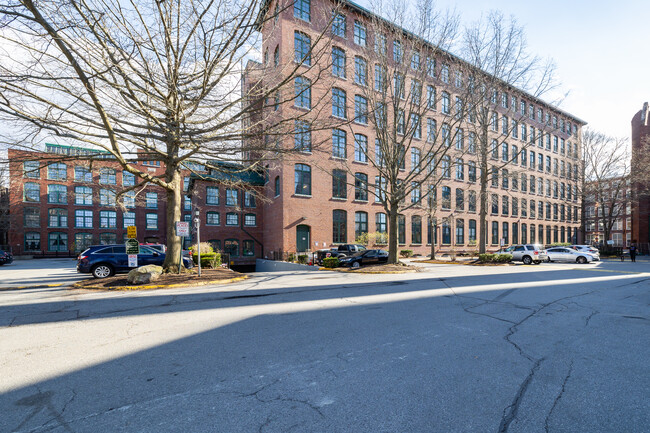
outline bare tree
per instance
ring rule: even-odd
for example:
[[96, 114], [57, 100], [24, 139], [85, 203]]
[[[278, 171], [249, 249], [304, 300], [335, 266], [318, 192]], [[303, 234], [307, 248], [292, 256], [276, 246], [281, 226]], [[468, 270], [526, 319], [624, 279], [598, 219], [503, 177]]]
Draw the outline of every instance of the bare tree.
[[[476, 137], [477, 149], [475, 160], [479, 170], [479, 253], [485, 253], [487, 241], [486, 219], [489, 205], [488, 182], [492, 181], [516, 179], [519, 171], [525, 172], [525, 163], [519, 168], [515, 163], [526, 156], [526, 149], [534, 144], [536, 139], [543, 139], [533, 132], [517, 131], [530, 113], [518, 106], [518, 96], [539, 98], [555, 88], [555, 66], [552, 62], [529, 54], [524, 30], [514, 18], [506, 19], [500, 12], [491, 12], [486, 18], [473, 24], [465, 29], [461, 44], [460, 55], [467, 62], [459, 72], [466, 81], [459, 103], [464, 105], [467, 116], [466, 128]], [[509, 148], [505, 140], [519, 137], [523, 138], [517, 148]]]
[[[120, 194], [152, 184], [166, 191], [167, 213], [166, 239], [169, 251], [164, 266], [171, 271], [182, 247], [171, 223], [181, 220], [182, 190], [181, 168], [192, 169], [192, 161], [218, 172], [223, 161], [243, 160], [247, 169], [256, 169], [261, 161], [279, 157], [293, 149], [277, 145], [282, 134], [293, 133], [295, 120], [301, 115], [276, 117], [273, 113], [301, 96], [294, 82], [311, 57], [308, 70], [310, 85], [315, 86], [327, 65], [317, 57], [327, 52], [326, 30], [312, 38], [303, 57], [294, 62], [281, 58], [283, 53], [263, 54], [263, 61], [251, 67], [260, 79], [242, 82], [242, 77], [255, 75], [244, 67], [259, 51], [260, 28], [273, 25], [278, 18], [293, 19], [293, 2], [287, 1], [273, 10], [266, 10], [267, 1], [179, 0], [169, 1], [69, 0], [54, 2], [39, 2], [32, 0], [5, 0], [0, 2], [2, 57], [0, 64], [0, 118], [12, 127], [3, 138], [5, 143], [18, 148], [33, 149], [48, 136], [106, 151], [127, 171], [139, 179], [134, 186], [121, 190]], [[165, 168], [164, 175], [154, 175], [132, 163], [137, 160], [161, 161]], [[325, 23], [332, 18], [330, 9], [313, 12]]]
[[[382, 14], [370, 17], [367, 31], [375, 40], [369, 40], [355, 66], [355, 81], [360, 85], [360, 99], [355, 101], [354, 123], [368, 124], [376, 139], [374, 143], [356, 143], [355, 151], [360, 158], [374, 168], [375, 177], [374, 188], [368, 188], [369, 179], [355, 179], [357, 188], [369, 190], [376, 202], [381, 203], [387, 215], [389, 263], [398, 263], [398, 243], [404, 243], [397, 226], [407, 224], [401, 212], [411, 208], [424, 208], [423, 201], [434, 195], [437, 184], [451, 172], [450, 156], [456, 128], [459, 118], [446, 112], [444, 121], [438, 122], [432, 118], [439, 100], [433, 83], [437, 72], [436, 62], [448, 55], [446, 50], [454, 40], [457, 26], [456, 17], [435, 10], [431, 0], [421, 0], [410, 10], [401, 2], [392, 1], [374, 3], [372, 8]], [[438, 168], [443, 166], [443, 176], [436, 176]], [[413, 216], [419, 219], [421, 237], [423, 224], [420, 216]]]
[[583, 237], [586, 238], [587, 217], [595, 217], [595, 222], [599, 231], [602, 227], [603, 235], [603, 244], [610, 240], [612, 231], [616, 221], [626, 215], [627, 205], [631, 199], [630, 150], [628, 138], [609, 136], [603, 133], [592, 130], [586, 130], [583, 134], [583, 167], [581, 191], [583, 205], [588, 204], [592, 205], [593, 213], [584, 208], [582, 219]]

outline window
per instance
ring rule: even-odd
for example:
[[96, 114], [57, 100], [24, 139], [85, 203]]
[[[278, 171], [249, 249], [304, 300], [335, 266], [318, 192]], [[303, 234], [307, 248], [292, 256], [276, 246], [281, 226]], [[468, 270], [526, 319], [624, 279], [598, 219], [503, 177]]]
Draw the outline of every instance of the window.
[[499, 200], [498, 195], [494, 194], [492, 194], [491, 197], [491, 214], [497, 215], [499, 211], [499, 207], [498, 206]]
[[476, 135], [474, 132], [470, 132], [468, 136], [468, 151], [471, 155], [476, 153]]
[[436, 135], [437, 123], [434, 119], [428, 118], [427, 121], [427, 139], [426, 137], [427, 142], [434, 142], [435, 140]]
[[40, 209], [36, 207], [26, 207], [23, 209], [24, 219], [24, 226], [32, 228], [40, 227]]
[[82, 251], [89, 247], [93, 244], [93, 235], [89, 233], [76, 233], [74, 243], [75, 241], [75, 251]]
[[78, 186], [75, 189], [75, 205], [92, 205], [92, 190], [90, 187]]
[[158, 207], [158, 194], [155, 192], [147, 192], [145, 196], [146, 202], [146, 208], [155, 209], [159, 208]]
[[227, 239], [225, 240], [224, 241], [224, 252], [228, 254], [232, 257], [236, 257], [239, 256], [239, 241], [235, 239]]
[[455, 117], [458, 119], [462, 119], [463, 115], [463, 102], [461, 98], [457, 96], [455, 102]]
[[416, 244], [422, 244], [422, 219], [419, 215], [415, 215], [411, 217], [411, 234], [412, 236], [411, 243]]
[[[122, 173], [123, 186], [127, 187], [130, 186], [135, 186], [135, 175], [131, 173], [124, 171]], [[184, 189], [186, 192], [189, 186], [189, 178], [187, 178], [188, 180], [188, 184], [186, 187], [184, 184]]]
[[362, 201], [368, 201], [368, 176], [363, 173], [355, 173], [355, 200]]
[[465, 243], [464, 238], [464, 220], [462, 219], [457, 219], [456, 221], [456, 225], [455, 229], [456, 233], [456, 244], [458, 245], [462, 245]]
[[387, 183], [387, 179], [384, 177], [376, 176], [375, 179], [375, 202], [379, 202], [386, 199]]
[[68, 237], [67, 233], [53, 232], [48, 234], [48, 251], [68, 251]]
[[67, 177], [67, 168], [66, 164], [62, 163], [52, 163], [47, 166], [47, 176], [48, 180], [65, 180]]
[[100, 221], [100, 228], [117, 228], [117, 215], [115, 211], [99, 211]]
[[336, 158], [346, 158], [346, 132], [340, 129], [333, 129], [332, 144], [332, 156]]
[[26, 202], [40, 202], [40, 185], [36, 183], [28, 182], [23, 185], [24, 192], [23, 199]]
[[464, 210], [464, 190], [460, 188], [456, 188], [456, 210]]
[[445, 210], [450, 210], [451, 208], [451, 188], [447, 186], [443, 186], [442, 189], [442, 209]]
[[455, 148], [458, 150], [463, 150], [464, 146], [464, 134], [463, 129], [457, 127], [456, 132], [456, 138], [455, 136], [456, 141]]
[[56, 208], [48, 209], [48, 227], [56, 228], [67, 227], [68, 225], [67, 219], [68, 215], [67, 210], [63, 209]]
[[343, 210], [333, 210], [333, 243], [347, 243], [347, 212]]
[[333, 88], [332, 91], [332, 115], [341, 118], [346, 119], [346, 92], [341, 89]]
[[514, 197], [512, 199], [512, 208], [511, 215], [514, 216], [518, 216], [519, 210], [519, 205], [518, 198]]
[[368, 213], [360, 211], [355, 213], [355, 239], [356, 239], [365, 234], [368, 233]]
[[279, 50], [279, 46], [276, 45], [274, 52], [274, 67], [277, 67], [279, 64], [280, 59]]
[[357, 123], [366, 124], [368, 123], [368, 103], [367, 98], [360, 95], [355, 95], [355, 117], [354, 119]]
[[476, 212], [476, 192], [472, 190], [471, 189], [468, 193], [468, 211], [471, 212]]
[[295, 194], [302, 195], [311, 195], [311, 170], [310, 166], [303, 164], [295, 164]]
[[422, 138], [421, 137], [421, 126], [420, 117], [418, 114], [412, 113], [410, 117], [410, 127], [413, 132], [412, 133], [413, 138], [418, 139]]
[[469, 243], [476, 243], [477, 239], [476, 232], [476, 220], [472, 219], [471, 218], [468, 222], [468, 237]]
[[354, 155], [355, 161], [367, 163], [367, 136], [360, 134], [355, 134], [355, 151]]
[[40, 244], [40, 233], [34, 232], [25, 232], [25, 251], [38, 251], [41, 249]]
[[309, 66], [311, 65], [311, 41], [309, 36], [303, 33], [296, 31], [294, 34], [294, 61]]
[[411, 151], [411, 167], [415, 172], [419, 172], [421, 169], [421, 153], [420, 149], [416, 148], [412, 148]]
[[280, 194], [280, 177], [278, 176], [277, 175], [274, 181], [274, 191], [275, 197], [278, 197]]
[[294, 104], [297, 107], [308, 109], [312, 108], [311, 107], [311, 81], [304, 77], [300, 76], [295, 78], [295, 95], [296, 95]]
[[502, 188], [507, 189], [509, 188], [509, 175], [508, 170], [504, 169], [502, 171]]
[[441, 109], [443, 114], [450, 114], [450, 97], [449, 93], [443, 91], [442, 93], [441, 102], [442, 100], [442, 105]]
[[443, 64], [441, 67], [441, 71], [440, 78], [444, 83], [449, 83], [449, 65], [447, 64]]
[[124, 212], [123, 215], [123, 228], [126, 228], [130, 226], [135, 226], [135, 212], [128, 211], [130, 212]]
[[502, 161], [506, 162], [509, 160], [508, 145], [506, 142], [502, 143]]
[[218, 187], [213, 187], [210, 186], [206, 187], [206, 205], [218, 205], [219, 203], [219, 191]]
[[158, 229], [158, 215], [155, 213], [147, 213], [146, 216], [146, 229]]
[[347, 197], [347, 176], [345, 171], [336, 169], [332, 171], [332, 197], [346, 199]]
[[102, 184], [106, 184], [115, 185], [116, 183], [116, 170], [109, 168], [104, 168], [100, 169], [100, 178], [99, 183]]
[[75, 210], [75, 228], [93, 228], [93, 212], [90, 210]]
[[216, 226], [220, 225], [220, 215], [218, 212], [212, 211], [208, 211], [206, 214], [206, 225], [209, 225]]
[[337, 12], [334, 16], [332, 24], [332, 33], [337, 36], [344, 38], [346, 37], [346, 16]]
[[387, 79], [386, 68], [376, 63], [375, 68], [375, 90], [381, 92], [385, 92], [387, 85]]
[[493, 139], [491, 142], [491, 158], [494, 159], [498, 159], [498, 141]]
[[25, 161], [23, 164], [24, 177], [34, 179], [40, 179], [40, 165], [38, 161]]
[[456, 158], [455, 161], [456, 174], [455, 175], [456, 180], [464, 180], [464, 164], [462, 159], [460, 158]]
[[450, 222], [448, 218], [443, 219], [442, 228], [442, 244], [445, 245], [450, 245], [451, 243], [451, 231]]
[[385, 56], [387, 51], [387, 39], [385, 34], [380, 33], [376, 33], [375, 36], [375, 43], [374, 48], [375, 52], [381, 56]]
[[305, 152], [311, 152], [311, 129], [310, 125], [307, 121], [303, 120], [295, 120], [294, 139], [294, 149]]
[[227, 188], [225, 192], [226, 192], [226, 205], [229, 206], [237, 206], [239, 201], [238, 194], [238, 190], [230, 188]]
[[399, 63], [401, 63], [403, 55], [401, 41], [397, 40], [393, 40], [393, 58], [394, 62]]
[[411, 193], [411, 203], [414, 204], [420, 204], [421, 200], [421, 186], [419, 182], [412, 182]]
[[511, 159], [513, 163], [517, 164], [518, 162], [518, 157], [519, 153], [518, 151], [518, 147], [514, 145], [511, 145]]
[[229, 226], [235, 226], [239, 225], [239, 214], [238, 214], [234, 212], [228, 212], [230, 213], [226, 213], [226, 225]]
[[450, 128], [448, 124], [444, 123], [443, 124], [441, 130], [442, 138], [444, 146], [449, 147], [450, 145]]
[[357, 56], [355, 59], [355, 83], [363, 86], [367, 86], [367, 73], [368, 75], [367, 66], [367, 61], [362, 58]]
[[441, 169], [442, 173], [441, 174], [443, 178], [450, 178], [450, 155], [446, 155], [442, 157], [441, 162]]
[[502, 239], [504, 242], [504, 244], [508, 244], [509, 234], [509, 223], [507, 222], [503, 222], [502, 225]]
[[310, 21], [310, 0], [294, 0], [294, 17], [301, 19], [305, 21]]
[[491, 180], [491, 186], [494, 187], [498, 187], [498, 176], [499, 178], [498, 172], [498, 168], [493, 166], [491, 170], [491, 175], [492, 173]]
[[398, 215], [398, 243], [401, 244], [405, 244], [406, 242], [406, 234], [405, 229], [406, 223], [406, 219], [404, 215]]
[[101, 233], [99, 238], [100, 240], [100, 245], [109, 245], [117, 243], [117, 237], [115, 233]]
[[254, 227], [256, 226], [256, 214], [249, 213], [244, 215], [244, 224], [245, 226]]
[[[191, 198], [187, 196], [183, 196], [183, 210], [188, 211], [192, 210], [191, 209]], [[125, 206], [128, 207], [134, 207], [134, 195], [133, 198], [133, 206], [127, 206], [126, 203], [127, 198], [125, 197], [124, 196]]]
[[244, 206], [250, 208], [255, 208], [256, 206], [255, 196], [253, 192], [248, 191], [244, 191]]
[[436, 110], [436, 90], [434, 86], [428, 85], [427, 88], [427, 107], [433, 110]]
[[384, 213], [376, 213], [376, 231], [379, 233], [387, 233], [387, 215]]
[[106, 189], [100, 189], [99, 195], [100, 201], [100, 205], [103, 206], [115, 206], [116, 204], [116, 194], [114, 191]]
[[337, 47], [332, 47], [332, 71], [333, 75], [342, 78], [346, 78], [346, 59], [345, 52], [341, 49]]
[[243, 256], [253, 256], [255, 255], [254, 250], [254, 241], [252, 240], [244, 240], [242, 244], [242, 250]]
[[67, 187], [64, 185], [52, 184], [47, 186], [48, 194], [48, 203], [64, 204], [67, 203]]
[[77, 182], [92, 182], [92, 172], [88, 167], [82, 166], [75, 166], [74, 169], [74, 180]]
[[469, 161], [468, 164], [468, 181], [473, 183], [476, 182], [476, 163], [473, 161]]
[[362, 46], [366, 46], [367, 32], [365, 24], [364, 24], [356, 20], [354, 22], [354, 29], [353, 40], [355, 44]]

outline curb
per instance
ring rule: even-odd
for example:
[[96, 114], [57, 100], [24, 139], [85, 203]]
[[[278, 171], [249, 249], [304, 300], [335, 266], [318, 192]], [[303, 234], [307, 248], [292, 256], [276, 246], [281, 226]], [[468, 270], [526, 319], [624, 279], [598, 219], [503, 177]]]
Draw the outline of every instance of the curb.
[[47, 288], [58, 287], [64, 286], [64, 283], [57, 283], [55, 284], [51, 284], [29, 285], [25, 286], [9, 287], [0, 287], [0, 291], [20, 290], [29, 289]]
[[151, 285], [110, 287], [94, 286], [81, 286], [80, 283], [75, 283], [73, 287], [80, 289], [82, 289], [112, 291], [126, 291], [149, 290], [164, 288], [183, 288], [196, 287], [214, 284], [228, 284], [245, 280], [249, 278], [248, 274], [240, 277], [236, 277], [224, 280], [206, 281], [194, 283], [180, 284], [167, 284]]
[[419, 271], [412, 269], [401, 271], [379, 271], [359, 272], [351, 269], [339, 268], [327, 268], [321, 267], [318, 271], [331, 271], [345, 273], [369, 274], [396, 274], [415, 273]]

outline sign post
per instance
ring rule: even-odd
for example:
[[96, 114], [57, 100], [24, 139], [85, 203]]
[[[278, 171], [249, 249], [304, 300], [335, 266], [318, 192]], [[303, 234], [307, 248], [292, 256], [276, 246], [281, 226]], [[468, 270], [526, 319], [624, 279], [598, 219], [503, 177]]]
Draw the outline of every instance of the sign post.
[[[176, 235], [183, 238], [191, 236], [190, 235], [189, 222], [179, 221], [175, 221], [175, 227]], [[178, 274], [182, 273], [181, 272], [181, 267], [183, 266], [182, 259], [182, 239], [181, 240], [181, 247], [179, 257]]]
[[201, 211], [197, 210], [195, 212], [195, 216], [194, 221], [196, 226], [197, 238], [197, 243], [198, 263], [198, 276], [201, 277], [201, 258], [200, 237], [200, 212]]

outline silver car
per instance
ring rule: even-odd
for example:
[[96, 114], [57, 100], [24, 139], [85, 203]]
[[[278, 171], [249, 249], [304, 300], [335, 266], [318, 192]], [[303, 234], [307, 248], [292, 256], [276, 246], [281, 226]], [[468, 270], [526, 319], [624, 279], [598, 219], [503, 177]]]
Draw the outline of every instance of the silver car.
[[567, 262], [578, 263], [582, 264], [592, 262], [594, 259], [592, 255], [588, 253], [584, 252], [580, 252], [570, 248], [566, 247], [555, 247], [547, 249], [548, 261], [551, 262]]
[[528, 266], [530, 263], [538, 264], [548, 259], [544, 249], [540, 245], [534, 244], [521, 244], [519, 245], [514, 245], [498, 252], [498, 254], [512, 254], [512, 261], [521, 261]]
[[571, 248], [579, 252], [587, 253], [593, 256], [594, 261], [599, 261], [600, 259], [599, 250], [590, 245], [572, 245], [568, 247]]

